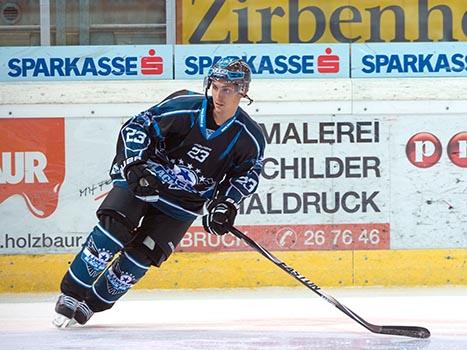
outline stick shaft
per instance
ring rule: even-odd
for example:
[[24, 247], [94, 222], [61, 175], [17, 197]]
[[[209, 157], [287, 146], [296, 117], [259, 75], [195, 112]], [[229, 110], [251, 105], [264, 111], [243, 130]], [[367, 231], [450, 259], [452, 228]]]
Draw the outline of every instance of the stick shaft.
[[229, 229], [232, 234], [243, 240], [252, 248], [260, 253], [265, 257], [315, 293], [333, 305], [349, 317], [367, 329], [374, 333], [406, 336], [420, 338], [427, 338], [430, 336], [430, 332], [425, 328], [421, 327], [401, 326], [382, 326], [374, 325], [366, 321], [354, 312], [339, 302], [333, 297], [322, 291], [320, 287], [298, 272], [284, 263], [259, 244], [239, 230], [232, 226]]

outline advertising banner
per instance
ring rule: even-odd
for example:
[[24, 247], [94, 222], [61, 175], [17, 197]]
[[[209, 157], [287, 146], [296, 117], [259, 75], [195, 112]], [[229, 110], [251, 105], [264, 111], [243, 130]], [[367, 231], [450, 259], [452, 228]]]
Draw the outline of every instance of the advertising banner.
[[17, 195], [22, 197], [31, 214], [39, 218], [45, 218], [53, 214], [57, 207], [60, 190], [65, 178], [65, 137], [64, 118], [27, 118], [23, 119], [0, 119], [1, 136], [0, 141], [1, 165], [0, 172], [0, 204], [9, 198]]
[[[257, 192], [243, 203], [237, 221], [241, 228], [264, 246], [271, 250], [424, 249], [467, 248], [467, 219], [465, 215], [467, 192], [467, 133], [464, 116], [417, 115], [402, 115], [366, 117], [358, 116], [314, 117], [298, 115], [266, 118], [260, 121], [268, 142], [260, 185]], [[213, 237], [203, 231], [202, 227], [192, 227], [178, 246], [181, 251], [249, 250], [245, 243], [231, 236]]]
[[45, 80], [52, 81], [75, 80], [114, 80], [169, 79], [173, 78], [172, 60], [173, 52], [171, 45], [138, 45], [132, 46], [122, 45], [120, 46], [70, 46], [26, 47], [5, 47], [0, 50], [0, 81], [14, 82], [19, 81], [41, 81]]
[[456, 41], [467, 41], [467, 28], [465, 24], [466, 3], [462, 0], [295, 0], [244, 0], [238, 1], [216, 0], [177, 0], [177, 44], [254, 44], [277, 43], [351, 43]]
[[0, 129], [5, 137], [0, 138], [0, 254], [29, 254], [73, 252], [78, 250], [90, 230], [97, 222], [95, 211], [111, 186], [108, 172], [115, 150], [115, 144], [121, 123], [119, 118], [45, 118], [0, 118]]
[[[243, 202], [237, 222], [242, 225], [244, 230], [267, 248], [275, 250], [315, 250], [386, 249], [390, 248], [389, 170], [386, 138], [388, 130], [385, 122], [377, 119], [351, 116], [319, 117], [307, 115], [261, 117], [260, 123], [266, 137], [267, 144], [261, 181], [257, 192]], [[219, 245], [228, 250], [248, 250], [244, 244], [232, 238], [211, 238], [200, 229], [191, 230], [180, 244], [182, 251], [212, 250]]]
[[[330, 117], [313, 121], [308, 115], [259, 117], [258, 121], [264, 130], [268, 144], [259, 191], [244, 202], [239, 211], [237, 223], [243, 230], [256, 237], [269, 249], [282, 250], [381, 249], [390, 247], [390, 234], [388, 216], [388, 173], [383, 171], [386, 145], [380, 141], [385, 139], [380, 122], [363, 118], [356, 120], [352, 117]], [[116, 135], [121, 124], [114, 118], [97, 119], [69, 118], [66, 123], [66, 178], [60, 190], [59, 206], [49, 217], [37, 217], [18, 196], [11, 196], [0, 205], [0, 216], [4, 218], [0, 238], [0, 253], [30, 253], [75, 251], [96, 222], [95, 211], [111, 187], [108, 177], [108, 167], [114, 155]], [[199, 219], [190, 230], [178, 248], [184, 251], [247, 250], [246, 246], [229, 236], [220, 238], [206, 233], [201, 229]], [[0, 167], [4, 175], [9, 168], [8, 158], [3, 154], [3, 161]], [[2, 188], [10, 192], [14, 190], [13, 184], [4, 183]], [[41, 192], [36, 190], [35, 194], [41, 197]]]
[[[297, 115], [252, 116], [263, 128], [267, 143], [263, 170], [258, 191], [242, 203], [235, 225], [271, 250], [352, 250], [458, 248], [467, 247], [466, 195], [467, 191], [467, 133], [464, 116], [414, 115], [357, 116], [353, 115], [314, 116], [297, 106]], [[50, 118], [28, 119], [0, 119], [0, 129], [6, 132], [0, 143], [0, 254], [31, 254], [76, 252], [97, 221], [95, 211], [111, 187], [108, 172], [115, 150], [115, 144], [121, 123], [128, 117], [116, 118], [65, 118]], [[203, 232], [200, 220], [196, 220], [177, 249], [186, 252], [233, 251], [250, 250], [245, 244], [230, 235], [219, 237]]]
[[394, 43], [386, 44], [382, 43], [362, 44], [353, 44], [351, 56], [351, 76], [357, 78], [375, 78], [390, 77], [394, 78], [407, 77], [463, 77], [467, 76], [467, 43], [454, 43], [442, 42], [440, 43]]
[[391, 249], [444, 248], [467, 248], [467, 124], [465, 115], [405, 115], [396, 117], [391, 129], [390, 147], [391, 181], [391, 231], [397, 233], [397, 238], [392, 236]]
[[283, 78], [349, 78], [350, 61], [349, 56], [349, 45], [343, 44], [324, 44], [310, 45], [304, 44], [264, 45], [259, 44], [255, 45], [175, 45], [175, 79], [203, 79], [210, 67], [222, 57], [232, 56], [244, 59], [250, 66], [253, 78], [266, 78], [270, 79]]

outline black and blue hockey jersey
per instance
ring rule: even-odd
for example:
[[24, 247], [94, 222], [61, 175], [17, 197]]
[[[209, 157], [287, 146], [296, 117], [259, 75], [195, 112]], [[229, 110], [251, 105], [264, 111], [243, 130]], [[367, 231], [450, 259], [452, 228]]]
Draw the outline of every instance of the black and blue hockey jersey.
[[227, 196], [238, 204], [256, 191], [260, 176], [265, 145], [265, 139], [260, 127], [239, 107], [234, 116], [215, 129], [210, 129], [207, 125], [211, 117], [210, 101], [202, 95], [183, 90], [173, 94], [160, 103], [130, 119], [121, 128], [117, 145], [117, 151], [110, 174], [115, 186], [128, 187], [122, 170], [129, 160], [141, 159], [150, 164], [151, 171], [160, 183], [158, 186], [159, 196], [140, 198], [150, 203], [169, 215], [181, 220], [191, 220], [202, 213], [205, 202], [217, 196]]

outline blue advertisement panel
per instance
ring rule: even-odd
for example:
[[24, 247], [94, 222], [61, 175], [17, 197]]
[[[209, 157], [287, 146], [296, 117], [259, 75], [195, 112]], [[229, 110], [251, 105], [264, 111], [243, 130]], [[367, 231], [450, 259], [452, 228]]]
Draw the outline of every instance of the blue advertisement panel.
[[396, 78], [405, 77], [456, 77], [467, 76], [467, 42], [440, 42], [438, 43], [382, 43], [352, 44], [351, 47], [351, 76], [358, 78], [369, 78], [392, 77]]
[[0, 81], [29, 81], [98, 80], [173, 79], [173, 48], [169, 45], [123, 45], [121, 46], [58, 46], [36, 47], [9, 47], [0, 49]]
[[249, 65], [255, 78], [266, 78], [270, 79], [281, 78], [349, 78], [349, 44], [257, 44], [253, 45], [245, 44], [238, 45], [176, 45], [175, 50], [175, 79], [202, 79], [207, 73], [210, 66], [222, 57], [233, 56], [244, 59]]

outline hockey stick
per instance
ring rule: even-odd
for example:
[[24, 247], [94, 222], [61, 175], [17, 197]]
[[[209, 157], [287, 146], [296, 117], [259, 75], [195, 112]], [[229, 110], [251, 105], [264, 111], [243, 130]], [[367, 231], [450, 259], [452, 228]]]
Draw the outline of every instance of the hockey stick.
[[373, 333], [404, 336], [419, 338], [426, 338], [430, 337], [430, 333], [428, 329], [422, 327], [408, 326], [381, 326], [372, 324], [366, 321], [351, 310], [336, 300], [336, 299], [322, 291], [320, 287], [280, 260], [259, 244], [234, 227], [233, 226], [228, 229], [235, 236], [243, 240], [252, 248], [260, 253], [290, 275], [324, 299], [333, 305], [349, 317], [363, 326]]

